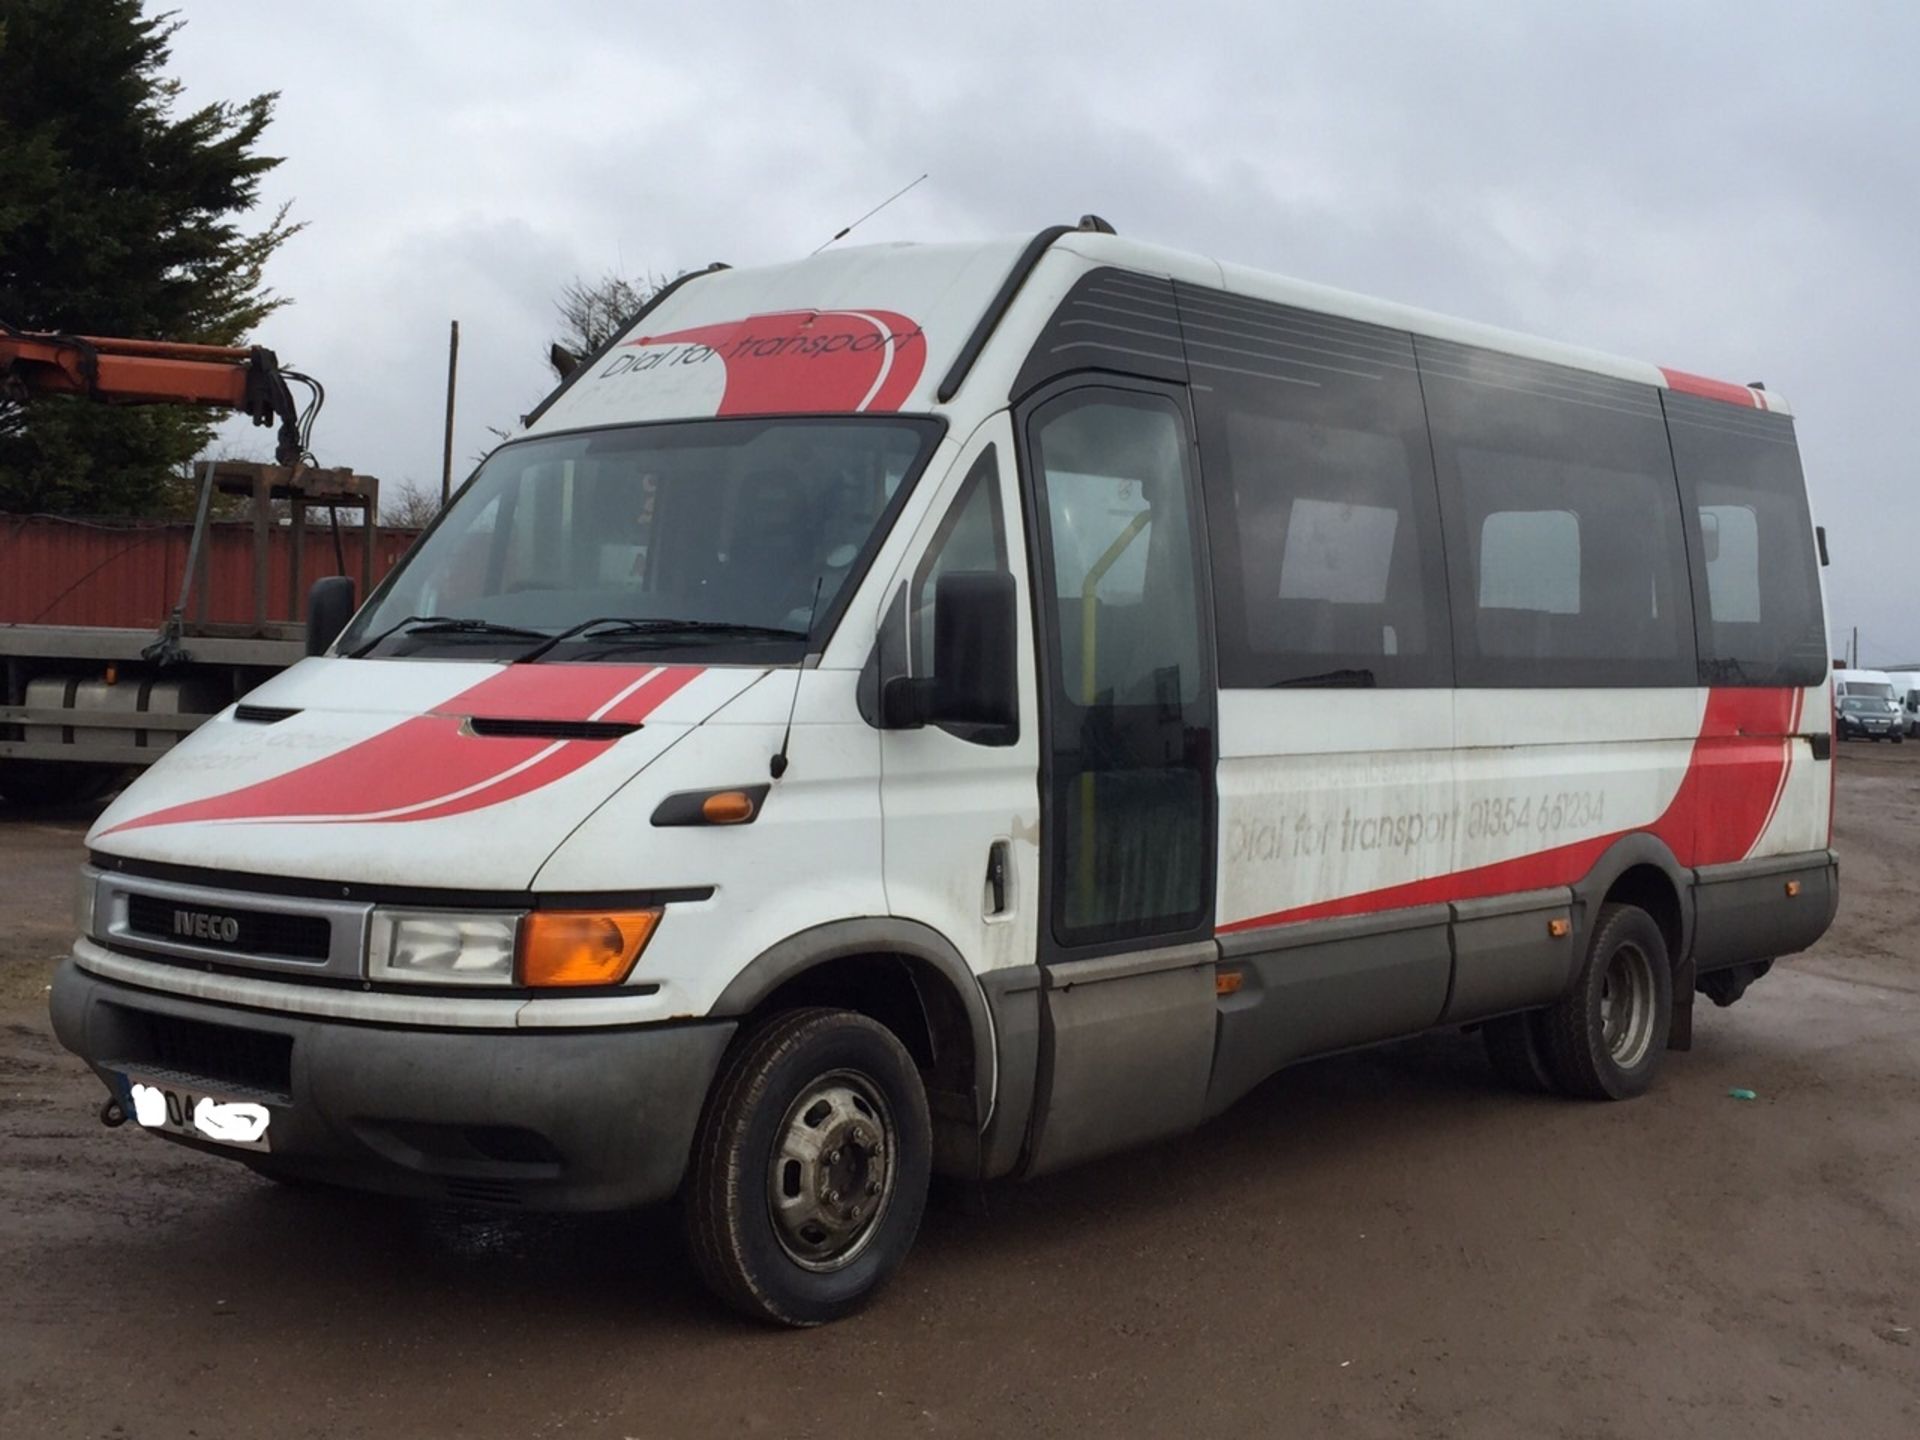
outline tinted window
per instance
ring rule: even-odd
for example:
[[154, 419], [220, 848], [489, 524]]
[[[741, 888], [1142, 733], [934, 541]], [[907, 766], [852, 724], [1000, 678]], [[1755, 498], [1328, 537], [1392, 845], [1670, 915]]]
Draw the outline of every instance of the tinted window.
[[1719, 685], [1816, 685], [1826, 677], [1828, 660], [1811, 523], [1791, 419], [1668, 391], [1663, 400], [1694, 554], [1703, 558], [1695, 575], [1700, 683]]
[[1447, 539], [1457, 676], [1463, 686], [1692, 686], [1696, 671], [1690, 593], [1678, 497], [1657, 392], [1652, 388], [1421, 337], [1415, 341], [1424, 381]]
[[[552, 635], [600, 617], [706, 622], [801, 631], [830, 624], [884, 533], [906, 484], [932, 450], [938, 428], [899, 419], [726, 419], [576, 432], [506, 444], [492, 454], [435, 527], [413, 548], [341, 640], [343, 651], [413, 615], [476, 619]], [[526, 647], [527, 641], [444, 632], [394, 636], [376, 654], [459, 654]], [[583, 635], [564, 641], [555, 659], [630, 659], [643, 645], [630, 635], [613, 648]], [[684, 632], [655, 642], [698, 658]]]
[[1211, 683], [1201, 628], [1187, 433], [1177, 406], [1162, 397], [1111, 389], [1070, 393], [1037, 409], [1029, 425], [1048, 578], [1042, 592], [1051, 608], [1049, 737], [1050, 919], [1054, 939], [1066, 946], [1182, 932], [1204, 922], [1211, 909]]
[[1411, 340], [1406, 334], [1195, 287], [1177, 288], [1201, 434], [1222, 685], [1232, 687], [1314, 684], [1446, 685], [1452, 680], [1439, 529], [1426, 430]]

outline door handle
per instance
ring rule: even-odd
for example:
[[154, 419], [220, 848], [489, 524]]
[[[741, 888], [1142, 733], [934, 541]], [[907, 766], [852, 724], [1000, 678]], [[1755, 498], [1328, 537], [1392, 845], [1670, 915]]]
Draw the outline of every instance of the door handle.
[[987, 864], [986, 877], [987, 914], [991, 917], [1006, 913], [1008, 906], [1008, 892], [1010, 856], [1008, 841], [997, 840], [990, 846]]

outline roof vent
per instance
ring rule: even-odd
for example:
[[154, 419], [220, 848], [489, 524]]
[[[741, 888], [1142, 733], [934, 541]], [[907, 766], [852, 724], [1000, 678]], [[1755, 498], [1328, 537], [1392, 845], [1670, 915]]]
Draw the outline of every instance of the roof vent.
[[1112, 235], [1117, 233], [1112, 225], [1100, 216], [1088, 213], [1082, 216], [1076, 227], [1079, 231]]

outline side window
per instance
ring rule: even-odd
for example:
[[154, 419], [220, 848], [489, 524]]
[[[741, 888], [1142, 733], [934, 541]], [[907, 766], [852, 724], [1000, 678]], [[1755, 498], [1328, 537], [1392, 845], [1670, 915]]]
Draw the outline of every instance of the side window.
[[1204, 922], [1211, 906], [1212, 684], [1200, 628], [1200, 573], [1186, 427], [1180, 409], [1164, 395], [1091, 389], [1068, 393], [1040, 407], [1029, 422], [1042, 544], [1042, 603], [1053, 607], [1049, 654], [1050, 839], [1051, 933], [1065, 946], [1185, 932]]
[[1438, 510], [1412, 339], [1403, 333], [1196, 287], [1177, 287], [1201, 431], [1222, 686], [1246, 688], [1304, 684], [1447, 685], [1452, 677]]
[[1579, 520], [1571, 510], [1501, 511], [1488, 514], [1481, 526], [1478, 606], [1481, 610], [1512, 609], [1567, 615], [1579, 614], [1581, 593]]
[[1064, 698], [1077, 705], [1193, 702], [1202, 679], [1184, 459], [1185, 433], [1173, 408], [1162, 401], [1142, 403], [1117, 399], [1079, 400], [1050, 419], [1039, 433], [1037, 448], [1044, 471], [1055, 597], [1059, 610]]
[[1696, 682], [1692, 603], [1678, 494], [1657, 392], [1651, 387], [1421, 337], [1414, 342], [1424, 384], [1445, 528], [1458, 683], [1464, 686], [1513, 687], [1690, 686]]
[[996, 448], [989, 446], [976, 461], [951, 505], [927, 551], [914, 571], [911, 590], [912, 675], [927, 677], [933, 652], [936, 592], [939, 576], [949, 573], [1006, 571], [1007, 557], [1001, 514]]
[[1697, 506], [1708, 592], [1707, 612], [1711, 620], [1721, 623], [1756, 624], [1761, 620], [1759, 527], [1757, 510], [1750, 505], [1723, 504]]
[[1662, 397], [1696, 564], [1694, 576], [1700, 683], [1712, 685], [1801, 686], [1820, 684], [1827, 672], [1827, 655], [1812, 527], [1791, 419], [1785, 416], [1744, 410], [1727, 403], [1667, 391]]

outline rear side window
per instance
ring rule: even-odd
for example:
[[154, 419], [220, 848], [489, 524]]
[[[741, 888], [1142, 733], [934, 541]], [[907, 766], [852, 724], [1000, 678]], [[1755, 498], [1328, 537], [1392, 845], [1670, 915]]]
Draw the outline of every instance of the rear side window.
[[1723, 686], [1807, 686], [1821, 683], [1827, 672], [1827, 654], [1812, 528], [1791, 419], [1668, 391], [1663, 397], [1695, 567], [1695, 593], [1700, 683]]
[[1202, 446], [1222, 686], [1243, 688], [1297, 685], [1434, 686], [1452, 682], [1438, 514], [1412, 339], [1404, 333], [1192, 286], [1176, 286]]
[[1499, 687], [1692, 686], [1696, 671], [1691, 595], [1677, 489], [1656, 389], [1423, 337], [1416, 340], [1431, 425], [1452, 589], [1455, 663], [1460, 686]]

